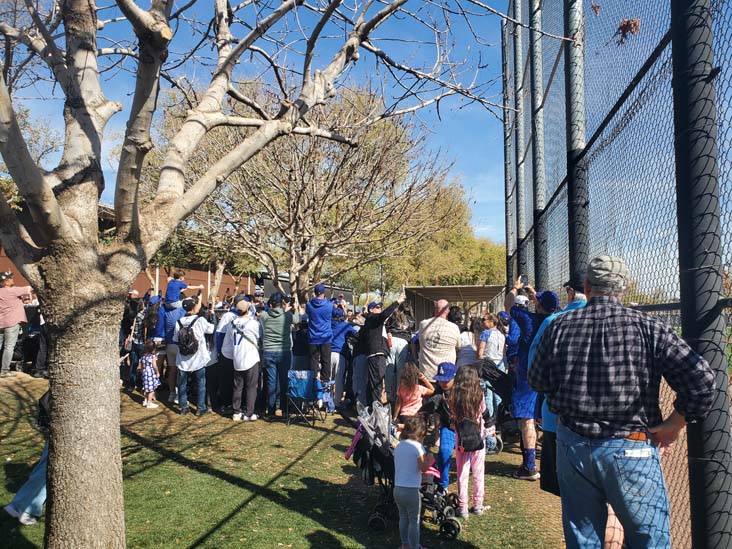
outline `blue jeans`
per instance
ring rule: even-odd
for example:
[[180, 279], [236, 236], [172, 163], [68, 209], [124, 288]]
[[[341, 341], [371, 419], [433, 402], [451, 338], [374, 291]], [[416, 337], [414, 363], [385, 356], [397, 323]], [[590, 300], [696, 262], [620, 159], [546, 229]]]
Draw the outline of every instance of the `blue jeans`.
[[46, 475], [49, 447], [48, 441], [46, 442], [40, 460], [31, 473], [28, 479], [18, 491], [11, 502], [10, 505], [18, 511], [22, 513], [26, 513], [37, 518], [42, 515], [42, 509], [46, 499]]
[[137, 367], [142, 356], [143, 356], [144, 346], [143, 344], [133, 343], [132, 349], [130, 353], [130, 364], [129, 381], [133, 388], [133, 390], [137, 383]]
[[205, 377], [206, 368], [202, 368], [193, 372], [186, 372], [179, 369], [177, 382], [179, 403], [181, 409], [188, 407], [187, 392], [187, 385], [188, 377], [191, 376], [196, 381], [198, 390], [197, 401], [197, 410], [202, 411], [206, 410], [206, 375]]
[[452, 454], [455, 446], [456, 438], [455, 432], [448, 427], [442, 426], [440, 429], [440, 441], [438, 454], [436, 458], [436, 464], [441, 476], [437, 484], [447, 490], [449, 483], [449, 474]]
[[657, 449], [650, 442], [634, 441], [623, 438], [605, 439], [590, 439], [577, 434], [562, 425], [557, 426], [557, 470], [562, 502], [564, 531], [567, 548], [602, 548], [607, 518], [607, 504], [611, 505], [624, 529], [626, 545], [631, 548], [657, 549], [670, 547], [669, 519], [669, 503]]
[[368, 405], [367, 386], [367, 356], [362, 354], [353, 358], [353, 371], [352, 382], [354, 395], [364, 407]]
[[268, 351], [264, 351], [263, 356], [264, 370], [267, 388], [267, 409], [270, 414], [274, 413], [277, 403], [277, 397], [279, 392], [280, 409], [284, 411], [287, 407], [288, 375], [291, 364], [291, 355], [290, 351], [284, 352]]
[[[484, 399], [486, 407], [486, 411], [489, 417], [494, 415], [497, 412], [498, 408], [502, 401], [501, 397], [493, 391], [489, 383], [481, 380], [480, 383], [484, 393]], [[500, 362], [497, 366], [499, 370], [505, 372], [506, 368], [504, 362]]]

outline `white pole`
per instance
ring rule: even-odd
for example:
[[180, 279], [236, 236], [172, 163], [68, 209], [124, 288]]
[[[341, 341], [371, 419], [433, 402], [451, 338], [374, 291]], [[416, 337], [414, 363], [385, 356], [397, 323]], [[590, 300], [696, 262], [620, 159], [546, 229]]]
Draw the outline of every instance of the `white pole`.
[[207, 280], [206, 297], [208, 302], [210, 302], [211, 277], [210, 264], [210, 262], [207, 267]]
[[158, 265], [156, 265], [155, 272], [155, 292], [156, 296], [159, 290], [159, 278], [160, 270]]

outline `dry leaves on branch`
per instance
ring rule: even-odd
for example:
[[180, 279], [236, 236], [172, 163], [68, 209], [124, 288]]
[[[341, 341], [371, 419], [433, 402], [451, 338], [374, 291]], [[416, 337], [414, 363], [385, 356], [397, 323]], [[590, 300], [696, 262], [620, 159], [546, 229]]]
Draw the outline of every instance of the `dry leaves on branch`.
[[615, 34], [618, 38], [617, 45], [621, 45], [625, 43], [630, 34], [632, 36], [640, 33], [641, 21], [640, 17], [633, 19], [622, 19]]

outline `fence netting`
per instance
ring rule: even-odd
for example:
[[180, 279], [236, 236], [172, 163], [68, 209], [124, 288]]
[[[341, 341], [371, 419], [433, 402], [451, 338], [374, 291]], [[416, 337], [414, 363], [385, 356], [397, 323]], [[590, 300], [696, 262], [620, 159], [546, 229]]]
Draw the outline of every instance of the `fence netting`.
[[[670, 2], [584, 0], [584, 65], [587, 174], [589, 195], [590, 257], [604, 253], [624, 257], [632, 273], [632, 285], [624, 301], [641, 306], [665, 304], [664, 310], [651, 310], [681, 334], [678, 239], [674, 139], [674, 116], [670, 30]], [[541, 38], [542, 46], [545, 188], [548, 204], [541, 217], [547, 228], [547, 278], [543, 289], [552, 289], [565, 299], [562, 285], [569, 277], [567, 178], [567, 130], [564, 50], [569, 42], [546, 35]], [[732, 1], [714, 0], [712, 4], [716, 75], [720, 194], [725, 296], [732, 296], [732, 79]], [[514, 66], [520, 62], [525, 70], [521, 112], [509, 113], [510, 130], [514, 132], [517, 119], [524, 119], [526, 140], [524, 151], [510, 150], [511, 158], [506, 167], [513, 182], [517, 179], [516, 153], [522, 154], [526, 202], [517, 207], [525, 208], [527, 237], [520, 242], [507, 235], [507, 249], [516, 275], [526, 273], [533, 282], [534, 271], [533, 208], [534, 168], [530, 148], [537, 145], [532, 126], [529, 29], [523, 28], [520, 60], [514, 59], [514, 25], [509, 23], [508, 105], [514, 107]], [[691, 547], [687, 445], [685, 437], [663, 455], [662, 463], [671, 504], [671, 532], [674, 547]], [[564, 36], [564, 0], [542, 0], [542, 30], [550, 35]], [[671, 412], [674, 393], [664, 384], [661, 397], [664, 415]], [[526, 254], [528, 266], [525, 273], [516, 272], [517, 245]], [[520, 0], [522, 23], [529, 25], [531, 1], [525, 0]], [[726, 325], [728, 370], [732, 371], [731, 325]]]

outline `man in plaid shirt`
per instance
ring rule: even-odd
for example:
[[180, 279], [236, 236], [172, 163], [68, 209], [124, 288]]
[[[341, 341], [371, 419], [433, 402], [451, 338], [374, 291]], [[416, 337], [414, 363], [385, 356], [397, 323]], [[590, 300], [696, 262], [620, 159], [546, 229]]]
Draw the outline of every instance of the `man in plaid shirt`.
[[[670, 547], [669, 506], [657, 448], [672, 445], [687, 422], [704, 419], [711, 407], [714, 387], [714, 375], [706, 361], [694, 352], [671, 328], [652, 316], [622, 306], [619, 299], [629, 283], [629, 270], [622, 259], [601, 255], [589, 262], [584, 288], [589, 300], [586, 307], [569, 312], [554, 320], [542, 336], [529, 371], [529, 383], [534, 390], [545, 393], [549, 408], [559, 416], [557, 431], [557, 469], [562, 500], [565, 538], [569, 548], [602, 547], [607, 517], [607, 503], [612, 506], [625, 530], [626, 542], [630, 547]], [[662, 377], [676, 393], [673, 412], [664, 421], [659, 406], [660, 381]]]

